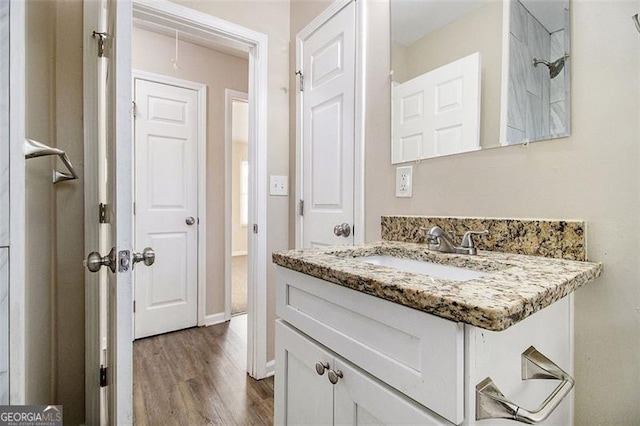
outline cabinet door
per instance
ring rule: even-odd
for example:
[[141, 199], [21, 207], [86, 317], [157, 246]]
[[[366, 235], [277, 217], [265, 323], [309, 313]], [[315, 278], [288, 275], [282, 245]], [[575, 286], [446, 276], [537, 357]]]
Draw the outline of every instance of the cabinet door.
[[333, 388], [327, 378], [327, 372], [319, 375], [316, 370], [316, 362], [327, 363], [330, 367], [333, 361], [333, 356], [300, 333], [294, 330], [279, 320], [276, 324], [276, 368], [275, 391], [275, 424], [280, 425], [320, 424], [328, 425], [333, 423]]
[[8, 373], [9, 347], [9, 308], [8, 277], [9, 268], [8, 259], [9, 248], [0, 248], [0, 405], [4, 405], [9, 404], [9, 377]]
[[387, 424], [453, 425], [451, 423], [435, 414], [391, 388], [341, 359], [337, 358], [334, 363], [336, 370], [340, 370], [343, 376], [334, 387], [334, 413], [336, 425], [364, 425]]

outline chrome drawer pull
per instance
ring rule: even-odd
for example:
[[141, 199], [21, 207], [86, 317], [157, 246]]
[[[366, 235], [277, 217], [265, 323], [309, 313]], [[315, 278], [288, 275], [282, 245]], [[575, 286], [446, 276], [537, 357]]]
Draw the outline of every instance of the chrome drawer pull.
[[323, 375], [325, 371], [326, 369], [327, 371], [330, 367], [328, 363], [320, 361], [315, 364], [315, 368], [318, 375]]
[[509, 419], [528, 424], [536, 424], [545, 420], [558, 406], [571, 390], [574, 384], [574, 379], [554, 363], [531, 346], [522, 355], [522, 380], [537, 379], [548, 379], [561, 380], [561, 382], [554, 390], [542, 403], [538, 409], [530, 411], [508, 400], [499, 390], [489, 376], [476, 386], [476, 420], [499, 418]]

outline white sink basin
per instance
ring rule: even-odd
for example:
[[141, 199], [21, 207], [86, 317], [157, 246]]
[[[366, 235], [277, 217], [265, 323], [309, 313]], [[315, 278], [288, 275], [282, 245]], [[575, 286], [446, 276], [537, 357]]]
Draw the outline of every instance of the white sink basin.
[[432, 277], [460, 281], [465, 281], [480, 278], [488, 274], [487, 272], [473, 270], [423, 261], [403, 258], [399, 258], [391, 256], [380, 255], [376, 256], [358, 257], [353, 259], [366, 263], [394, 268], [406, 272], [427, 275]]

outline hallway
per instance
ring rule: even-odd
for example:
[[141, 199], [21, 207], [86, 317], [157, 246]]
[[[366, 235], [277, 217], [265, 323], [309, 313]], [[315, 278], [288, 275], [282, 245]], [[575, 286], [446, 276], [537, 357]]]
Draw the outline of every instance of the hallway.
[[136, 425], [176, 424], [203, 425], [207, 424], [242, 425], [248, 424], [269, 425], [273, 423], [273, 377], [259, 381], [250, 378], [246, 373], [246, 345], [247, 315], [234, 316], [230, 322], [208, 327], [198, 327], [134, 341], [134, 421]]

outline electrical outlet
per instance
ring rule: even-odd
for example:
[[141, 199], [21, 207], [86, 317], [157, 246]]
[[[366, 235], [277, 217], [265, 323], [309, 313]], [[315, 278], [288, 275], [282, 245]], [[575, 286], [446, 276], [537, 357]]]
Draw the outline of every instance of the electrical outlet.
[[412, 197], [412, 172], [413, 166], [405, 166], [401, 167], [396, 167], [396, 197]]
[[270, 195], [281, 196], [288, 196], [288, 176], [282, 176], [270, 175]]

